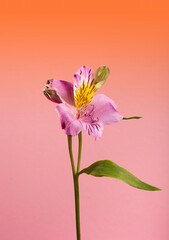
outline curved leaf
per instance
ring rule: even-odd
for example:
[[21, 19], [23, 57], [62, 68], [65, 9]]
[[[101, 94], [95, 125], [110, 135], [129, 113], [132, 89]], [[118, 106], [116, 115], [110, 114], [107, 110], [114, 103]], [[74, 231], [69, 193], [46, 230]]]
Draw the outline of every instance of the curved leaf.
[[116, 178], [117, 179], [121, 180], [131, 186], [136, 188], [151, 191], [153, 191], [162, 190], [158, 188], [148, 184], [140, 180], [128, 171], [125, 169], [119, 166], [113, 162], [109, 160], [102, 160], [94, 163], [87, 168], [86, 168], [81, 171], [80, 171], [79, 175], [83, 173], [87, 173], [86, 174], [98, 177], [103, 177], [103, 176]]

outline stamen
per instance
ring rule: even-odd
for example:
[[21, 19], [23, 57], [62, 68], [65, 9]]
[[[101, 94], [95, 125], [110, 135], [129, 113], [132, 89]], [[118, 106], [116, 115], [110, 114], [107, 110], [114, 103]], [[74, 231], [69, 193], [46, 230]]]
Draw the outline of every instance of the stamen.
[[87, 106], [91, 101], [93, 97], [95, 90], [95, 86], [92, 81], [91, 83], [86, 82], [88, 83], [85, 85], [84, 81], [83, 83], [80, 87], [80, 88], [76, 90], [75, 95], [75, 104], [77, 109], [83, 108]]

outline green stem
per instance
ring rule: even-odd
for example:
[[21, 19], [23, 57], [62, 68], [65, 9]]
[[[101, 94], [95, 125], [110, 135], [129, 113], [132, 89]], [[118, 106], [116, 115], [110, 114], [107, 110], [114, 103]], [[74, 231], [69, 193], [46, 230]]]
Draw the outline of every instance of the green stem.
[[80, 132], [78, 136], [79, 142], [79, 146], [78, 157], [77, 170], [77, 175], [79, 173], [80, 167], [81, 156], [82, 146], [82, 132]]
[[75, 203], [76, 219], [76, 228], [77, 240], [80, 240], [81, 239], [80, 226], [80, 212], [79, 208], [80, 210], [79, 205], [79, 188], [78, 177], [80, 176], [76, 175], [74, 177], [74, 187], [75, 199]]
[[68, 144], [69, 152], [71, 163], [73, 178], [75, 174], [75, 169], [73, 156], [72, 149], [72, 136], [70, 135], [68, 135]]
[[83, 134], [79, 133], [79, 150], [78, 157], [77, 172], [75, 172], [74, 159], [73, 160], [72, 145], [72, 136], [70, 135], [68, 135], [68, 144], [69, 152], [71, 163], [73, 176], [74, 184], [75, 203], [76, 221], [76, 226], [77, 240], [79, 240], [81, 239], [80, 228], [80, 219], [79, 196], [79, 184], [78, 180], [79, 176], [78, 176], [80, 165], [81, 156], [82, 140], [82, 135]]

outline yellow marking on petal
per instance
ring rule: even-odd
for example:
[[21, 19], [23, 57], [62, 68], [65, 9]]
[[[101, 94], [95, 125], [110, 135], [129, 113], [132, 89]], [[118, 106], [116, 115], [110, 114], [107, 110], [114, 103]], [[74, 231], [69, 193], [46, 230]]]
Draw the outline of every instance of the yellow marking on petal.
[[91, 101], [93, 97], [95, 90], [95, 85], [92, 83], [87, 83], [85, 86], [84, 82], [80, 87], [80, 88], [76, 90], [75, 95], [75, 104], [77, 109], [79, 109], [88, 105]]

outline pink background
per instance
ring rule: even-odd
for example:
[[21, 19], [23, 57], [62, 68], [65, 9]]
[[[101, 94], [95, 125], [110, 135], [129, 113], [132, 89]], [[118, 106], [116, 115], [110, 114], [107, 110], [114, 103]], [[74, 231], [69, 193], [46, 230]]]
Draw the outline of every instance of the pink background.
[[[98, 91], [111, 97], [117, 103], [119, 113], [127, 117], [135, 115], [144, 116], [141, 120], [122, 121], [116, 124], [105, 127], [102, 139], [97, 141], [83, 133], [82, 169], [95, 161], [103, 159], [109, 159], [124, 167], [144, 181], [163, 189], [161, 192], [148, 192], [135, 189], [118, 180], [105, 178], [96, 178], [82, 174], [80, 181], [81, 220], [82, 240], [144, 240], [169, 240], [169, 195], [168, 190], [169, 170], [168, 151], [169, 129], [168, 125], [169, 109], [168, 103], [169, 97], [169, 17], [167, 1], [121, 1], [114, 3], [116, 1], [71, 1], [70, 3], [53, 1], [30, 1], [25, 3], [18, 1], [6, 1], [1, 4], [0, 15], [0, 37], [1, 91], [0, 97], [1, 103], [1, 135], [0, 186], [0, 240], [75, 240], [75, 226], [73, 185], [67, 147], [67, 139], [60, 127], [59, 120], [55, 111], [55, 104], [46, 100], [42, 93], [47, 79], [52, 77], [72, 81], [72, 76], [80, 66], [87, 65], [95, 70], [99, 66], [104, 64], [110, 67], [111, 74], [105, 85]], [[76, 153], [77, 138], [74, 138], [75, 148]]]

